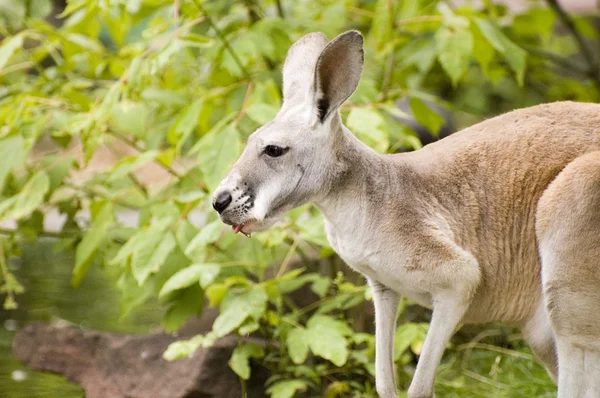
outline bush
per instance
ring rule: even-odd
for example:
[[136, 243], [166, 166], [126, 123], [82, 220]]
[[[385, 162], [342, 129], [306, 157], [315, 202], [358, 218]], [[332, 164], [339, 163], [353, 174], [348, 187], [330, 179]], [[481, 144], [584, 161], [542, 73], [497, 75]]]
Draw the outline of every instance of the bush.
[[[57, 238], [57, 250], [73, 250], [77, 256], [71, 283], [78, 286], [91, 266], [112, 267], [120, 271], [119, 286], [126, 300], [124, 313], [156, 296], [166, 308], [162, 327], [174, 332], [191, 317], [200, 315], [206, 303], [221, 309], [210, 333], [171, 346], [164, 356], [173, 360], [228, 334], [260, 334], [271, 342], [268, 349], [240, 342], [229, 364], [242, 380], [250, 376], [249, 360], [256, 360], [274, 373], [266, 388], [273, 397], [292, 397], [298, 390], [329, 396], [373, 396], [374, 337], [360, 330], [350, 310], [370, 299], [370, 292], [362, 282], [353, 283], [333, 266], [326, 276], [316, 260], [332, 259], [333, 253], [325, 238], [320, 214], [308, 205], [290, 212], [282, 225], [247, 240], [226, 232], [210, 206], [210, 194], [240, 153], [245, 137], [276, 115], [281, 99], [281, 66], [290, 45], [308, 31], [324, 31], [330, 38], [346, 29], [358, 29], [366, 36], [365, 69], [359, 88], [341, 111], [348, 127], [362, 140], [381, 152], [420, 148], [412, 118], [435, 135], [445, 122], [433, 105], [449, 110], [460, 126], [509, 109], [560, 99], [599, 100], [600, 75], [586, 42], [599, 39], [588, 19], [563, 15], [552, 0], [553, 8], [533, 8], [516, 16], [500, 5], [450, 7], [446, 2], [426, 0], [399, 2], [383, 0], [330, 1], [130, 0], [70, 0], [58, 19], [49, 17], [54, 5], [48, 0], [7, 0], [0, 8], [0, 33], [5, 37], [0, 47], [0, 115], [5, 122], [0, 128], [0, 219], [4, 220], [0, 244], [1, 286], [5, 309], [15, 309], [22, 287], [6, 266], [8, 256], [17, 255], [24, 242], [46, 236]], [[487, 350], [482, 370], [495, 365], [487, 376], [473, 372], [484, 395], [492, 390], [498, 396], [510, 396], [505, 383], [526, 379], [534, 372], [530, 354]], [[398, 328], [395, 352], [401, 386], [407, 388], [428, 324], [406, 321]], [[449, 394], [472, 390], [460, 369], [463, 349], [453, 350], [440, 373], [449, 376], [437, 384]], [[311, 290], [317, 300], [299, 308], [289, 295], [299, 289]], [[50, 215], [59, 213], [61, 224], [52, 230], [44, 227]], [[502, 373], [500, 362], [505, 359], [521, 373]], [[500, 343], [522, 351], [521, 342], [505, 339]], [[513, 356], [527, 360], [528, 370], [516, 366]], [[397, 101], [406, 101], [410, 115], [396, 107]], [[535, 394], [553, 387], [544, 379]], [[302, 268], [289, 266], [298, 259], [306, 266]], [[562, 34], [558, 27], [560, 22], [568, 28]]]

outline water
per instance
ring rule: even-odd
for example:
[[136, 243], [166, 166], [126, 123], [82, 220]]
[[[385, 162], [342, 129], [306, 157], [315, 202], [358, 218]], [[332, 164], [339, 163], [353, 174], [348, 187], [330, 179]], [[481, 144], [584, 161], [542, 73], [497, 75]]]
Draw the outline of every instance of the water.
[[125, 319], [120, 319], [121, 294], [115, 287], [116, 277], [105, 270], [95, 267], [91, 269], [79, 288], [75, 289], [69, 284], [74, 263], [73, 255], [62, 253], [53, 253], [52, 241], [46, 240], [25, 247], [21, 258], [11, 261], [11, 269], [27, 291], [16, 298], [20, 308], [15, 311], [4, 311], [0, 309], [0, 398], [79, 398], [85, 396], [84, 391], [78, 386], [67, 381], [59, 375], [33, 371], [17, 361], [12, 354], [11, 345], [16, 331], [31, 322], [39, 321], [48, 322], [67, 322], [86, 328], [108, 331], [134, 333], [144, 333], [158, 326], [163, 312], [155, 302], [144, 305]]

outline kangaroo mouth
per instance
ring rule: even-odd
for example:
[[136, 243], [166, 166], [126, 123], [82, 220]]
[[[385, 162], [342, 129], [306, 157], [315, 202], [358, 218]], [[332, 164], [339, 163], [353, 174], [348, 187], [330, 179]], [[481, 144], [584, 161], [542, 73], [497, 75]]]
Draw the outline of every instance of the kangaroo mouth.
[[255, 220], [250, 220], [240, 224], [236, 224], [232, 225], [232, 230], [234, 234], [236, 234], [240, 232], [246, 235], [250, 233], [252, 227], [255, 222]]

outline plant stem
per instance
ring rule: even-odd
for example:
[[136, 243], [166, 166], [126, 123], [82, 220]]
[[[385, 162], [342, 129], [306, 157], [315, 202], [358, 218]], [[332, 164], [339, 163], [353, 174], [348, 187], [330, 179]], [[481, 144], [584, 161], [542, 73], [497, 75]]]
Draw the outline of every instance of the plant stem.
[[299, 243], [299, 239], [295, 239], [292, 244], [287, 254], [278, 271], [275, 278], [279, 278], [284, 273], [288, 266], [292, 256], [297, 248]]
[[583, 74], [587, 76], [588, 70], [583, 66], [569, 59], [547, 51], [541, 49], [525, 46], [524, 49], [528, 52], [535, 56], [546, 59], [561, 67], [570, 71], [575, 71]]
[[24, 69], [28, 69], [36, 64], [30, 61], [26, 61], [26, 62], [15, 64], [0, 70], [0, 76], [4, 75], [5, 74]]
[[[38, 231], [38, 235], [43, 237], [60, 238], [73, 237], [79, 234], [77, 231], [69, 232], [71, 231], [63, 231], [59, 232], [47, 231]], [[16, 229], [0, 228], [0, 235], [9, 236], [17, 236], [21, 233]]]
[[[134, 141], [130, 139], [124, 135], [114, 130], [109, 130], [108, 134], [112, 135], [129, 145], [139, 153], [144, 153], [145, 149], [141, 147]], [[161, 162], [156, 162], [173, 176], [179, 179], [183, 178], [177, 171], [173, 169], [169, 166]]]
[[231, 47], [228, 41], [225, 36], [222, 32], [216, 25], [210, 16], [206, 12], [202, 5], [197, 0], [193, 0], [193, 2], [196, 6], [204, 15], [206, 19], [210, 26], [214, 29], [217, 36], [220, 39], [224, 46], [231, 55], [235, 62], [238, 66], [242, 72], [245, 78], [250, 81], [251, 79], [250, 75], [242, 63], [239, 57]]
[[579, 46], [580, 50], [588, 65], [588, 69], [587, 73], [590, 79], [592, 79], [598, 90], [600, 90], [600, 65], [595, 60], [591, 52], [585, 43], [583, 38], [575, 26], [573, 21], [558, 2], [557, 0], [545, 0], [549, 6], [558, 16], [569, 31]]
[[174, 0], [174, 10], [173, 14], [174, 18], [174, 24], [176, 28], [179, 26], [180, 14], [180, 0]]
[[[147, 189], [136, 177], [133, 171], [132, 171], [128, 173], [128, 177], [131, 182], [147, 197], [148, 193], [147, 194]], [[118, 152], [114, 147], [114, 146], [107, 142], [106, 145], [107, 147], [114, 156], [119, 157], [121, 156]]]
[[65, 181], [64, 185], [77, 191], [82, 192], [86, 194], [91, 197], [100, 197], [107, 200], [112, 202], [120, 206], [133, 210], [140, 210], [140, 208], [134, 206], [121, 201], [119, 199], [111, 198], [102, 193], [96, 192], [87, 188], [83, 186], [79, 186], [69, 182]]
[[241, 109], [239, 113], [235, 119], [233, 123], [236, 125], [239, 123], [246, 113], [246, 109], [252, 92], [254, 88], [254, 83], [250, 82], [247, 89], [244, 100], [243, 101]]
[[281, 2], [281, 0], [275, 0], [277, 10], [278, 14], [278, 15], [281, 19], [285, 19], [285, 16]]

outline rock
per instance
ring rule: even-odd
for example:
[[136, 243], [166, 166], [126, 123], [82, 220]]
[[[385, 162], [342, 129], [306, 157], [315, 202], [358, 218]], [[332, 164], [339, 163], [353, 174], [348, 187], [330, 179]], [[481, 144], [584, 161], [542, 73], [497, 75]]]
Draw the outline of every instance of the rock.
[[[13, 343], [13, 351], [15, 356], [33, 369], [61, 374], [69, 380], [82, 386], [88, 398], [122, 397], [189, 398], [237, 398], [242, 396], [239, 379], [227, 364], [237, 343], [236, 336], [228, 336], [218, 341], [210, 348], [200, 349], [190, 358], [169, 362], [162, 358], [162, 354], [169, 344], [179, 339], [163, 333], [144, 335], [128, 335], [79, 329], [70, 327], [64, 328], [37, 323], [28, 326], [18, 332]], [[268, 370], [258, 366], [253, 366], [251, 379], [246, 382], [248, 397], [264, 397], [264, 383], [269, 376]], [[253, 338], [248, 340], [264, 346], [264, 340]]]

